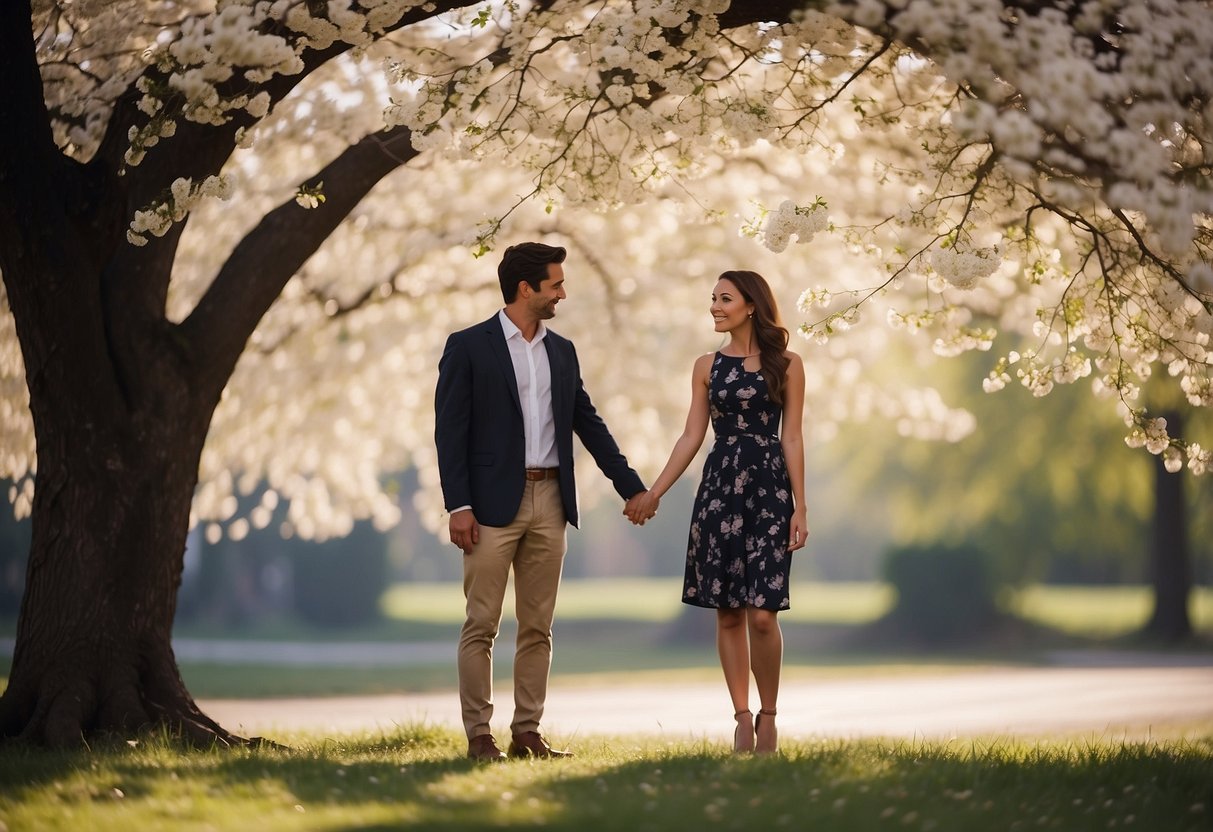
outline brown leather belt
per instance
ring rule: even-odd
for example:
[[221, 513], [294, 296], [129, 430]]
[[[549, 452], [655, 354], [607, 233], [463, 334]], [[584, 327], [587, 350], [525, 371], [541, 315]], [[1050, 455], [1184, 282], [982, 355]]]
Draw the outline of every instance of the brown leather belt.
[[559, 468], [531, 468], [525, 469], [525, 479], [528, 481], [538, 481], [550, 479], [558, 479]]

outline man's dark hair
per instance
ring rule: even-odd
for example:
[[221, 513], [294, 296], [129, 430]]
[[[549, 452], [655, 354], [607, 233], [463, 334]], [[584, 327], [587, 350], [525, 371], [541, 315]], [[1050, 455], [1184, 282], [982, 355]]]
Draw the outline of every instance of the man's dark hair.
[[540, 283], [548, 277], [548, 263], [563, 263], [566, 257], [566, 249], [535, 242], [525, 242], [507, 247], [498, 268], [498, 274], [502, 293], [505, 303], [512, 303], [516, 298], [519, 284], [524, 280], [536, 291], [540, 288]]

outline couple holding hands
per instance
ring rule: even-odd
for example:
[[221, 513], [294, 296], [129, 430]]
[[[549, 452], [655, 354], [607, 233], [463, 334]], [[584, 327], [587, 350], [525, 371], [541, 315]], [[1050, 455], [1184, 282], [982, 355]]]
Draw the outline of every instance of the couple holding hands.
[[[804, 369], [800, 357], [791, 351], [771, 290], [762, 277], [751, 271], [724, 271], [712, 291], [710, 309], [716, 332], [729, 335], [725, 346], [696, 360], [692, 375], [692, 398], [685, 426], [661, 474], [648, 490], [630, 466], [584, 390], [574, 344], [544, 326], [566, 295], [565, 249], [529, 241], [507, 248], [497, 269], [505, 306], [488, 320], [449, 336], [441, 359], [435, 399], [437, 452], [451, 541], [463, 551], [466, 614], [458, 649], [459, 690], [470, 759], [495, 761], [507, 758], [492, 736], [492, 648], [498, 632], [508, 577], [513, 569], [518, 627], [513, 673], [515, 705], [508, 756], [563, 757], [570, 753], [552, 748], [540, 731], [551, 661], [552, 623], [566, 545], [566, 525], [579, 523], [573, 465], [574, 433], [626, 503], [623, 514], [639, 525], [655, 515], [661, 497], [684, 472], [700, 449], [711, 421], [715, 437], [694, 502], [687, 547], [683, 603], [717, 610], [717, 648], [735, 715], [734, 751], [766, 753], [777, 751], [776, 707], [783, 648], [776, 612], [787, 608], [791, 553], [807, 539], [802, 428]], [[761, 701], [756, 717], [748, 704], [751, 672]]]

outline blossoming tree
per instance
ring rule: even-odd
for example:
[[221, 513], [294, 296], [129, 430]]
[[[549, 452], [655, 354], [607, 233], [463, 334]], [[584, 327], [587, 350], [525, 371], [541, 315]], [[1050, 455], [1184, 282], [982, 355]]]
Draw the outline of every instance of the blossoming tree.
[[[1067, 4], [968, 2], [727, 3], [722, 0], [539, 0], [530, 4], [386, 0], [66, 3], [20, 0], [1, 5], [0, 256], [8, 314], [0, 315], [0, 474], [13, 479], [17, 511], [33, 513], [33, 546], [10, 683], [0, 703], [0, 732], [70, 744], [84, 731], [162, 724], [200, 741], [237, 739], [198, 710], [178, 675], [169, 639], [187, 529], [240, 537], [287, 505], [284, 532], [317, 537], [344, 533], [359, 516], [390, 525], [397, 510], [377, 474], [409, 462], [423, 472], [422, 515], [437, 524], [429, 399], [438, 333], [482, 317], [495, 306], [493, 282], [468, 256], [502, 234], [555, 234], [586, 262], [586, 304], [568, 318], [580, 341], [613, 346], [589, 352], [598, 403], [641, 467], [657, 465], [671, 429], [660, 417], [686, 404], [667, 368], [690, 365], [696, 299], [726, 258], [805, 284], [803, 333], [815, 342], [816, 430], [879, 411], [905, 432], [957, 436], [972, 426], [927, 391], [893, 393], [865, 379], [864, 363], [898, 334], [870, 327], [862, 338], [832, 336], [880, 316], [941, 355], [991, 347], [998, 327], [1036, 340], [995, 364], [990, 390], [1017, 378], [1037, 393], [1094, 374], [1096, 391], [1122, 408], [1131, 441], [1196, 474], [1209, 467], [1209, 451], [1173, 435], [1138, 399], [1143, 380], [1159, 373], [1195, 408], [1210, 405], [1210, 90], [1209, 3], [1120, 0]], [[820, 279], [802, 276], [811, 263], [818, 242], [840, 251]], [[237, 498], [268, 484], [249, 516], [235, 516]], [[624, 206], [617, 222], [595, 211]]]

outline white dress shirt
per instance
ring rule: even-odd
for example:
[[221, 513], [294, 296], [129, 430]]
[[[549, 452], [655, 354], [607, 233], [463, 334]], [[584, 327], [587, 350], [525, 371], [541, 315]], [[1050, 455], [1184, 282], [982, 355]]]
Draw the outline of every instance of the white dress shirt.
[[523, 416], [525, 444], [525, 468], [553, 468], [559, 466], [552, 403], [551, 367], [544, 341], [548, 330], [540, 321], [535, 336], [529, 343], [503, 310], [498, 313], [513, 364]]

